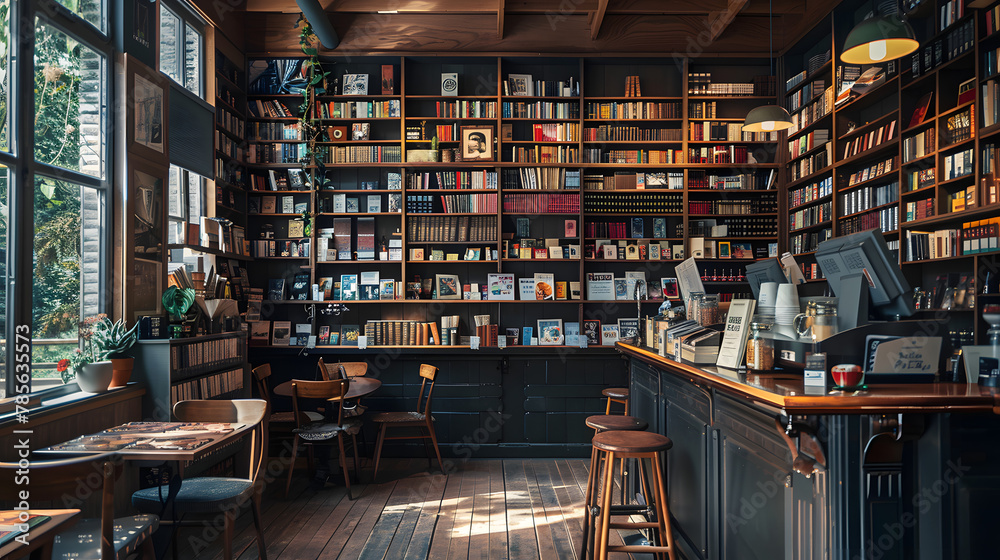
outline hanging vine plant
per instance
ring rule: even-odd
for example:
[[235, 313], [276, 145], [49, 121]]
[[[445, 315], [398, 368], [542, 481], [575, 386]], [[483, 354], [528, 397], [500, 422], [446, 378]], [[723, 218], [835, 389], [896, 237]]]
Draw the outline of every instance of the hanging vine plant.
[[318, 189], [322, 187], [325, 180], [325, 148], [316, 144], [324, 140], [324, 132], [316, 111], [310, 111], [311, 103], [315, 95], [321, 95], [326, 92], [325, 85], [329, 72], [324, 71], [317, 50], [318, 39], [313, 32], [311, 25], [301, 13], [295, 25], [299, 30], [299, 39], [300, 49], [306, 57], [303, 62], [302, 70], [305, 80], [305, 86], [302, 91], [303, 99], [299, 109], [299, 122], [306, 145], [306, 151], [300, 162], [307, 165], [315, 165], [317, 169], [316, 175], [317, 183], [314, 188]]

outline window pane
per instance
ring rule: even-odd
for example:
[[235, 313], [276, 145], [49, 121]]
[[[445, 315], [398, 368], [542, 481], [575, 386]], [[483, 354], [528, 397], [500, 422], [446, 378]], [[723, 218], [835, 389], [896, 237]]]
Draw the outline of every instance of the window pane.
[[99, 191], [72, 183], [40, 176], [34, 186], [34, 261], [32, 310], [33, 332], [33, 391], [63, 383], [55, 367], [59, 359], [68, 357], [77, 344], [78, 327], [81, 317], [93, 317], [98, 311], [100, 287], [101, 249], [101, 231], [104, 224], [103, 200]]
[[180, 39], [182, 23], [178, 17], [161, 3], [160, 58], [160, 70], [170, 77], [179, 84], [183, 82], [181, 60], [181, 50]]
[[0, 0], [0, 150], [10, 151], [9, 141], [10, 129], [9, 115], [10, 99], [9, 80], [8, 75], [10, 51], [9, 46], [10, 40], [9, 10], [10, 6], [9, 0]]
[[105, 0], [57, 0], [57, 2], [76, 14], [95, 27], [103, 32], [107, 31], [106, 30], [105, 11], [104, 6]]
[[104, 174], [105, 136], [105, 61], [103, 56], [60, 31], [36, 20], [35, 53], [35, 160], [102, 178]]
[[6, 290], [7, 276], [6, 271], [8, 241], [7, 232], [7, 226], [9, 218], [8, 201], [9, 173], [7, 168], [0, 164], [0, 398], [6, 397], [6, 318], [7, 314], [6, 301]]
[[184, 172], [187, 178], [188, 190], [188, 221], [194, 223], [201, 223], [201, 217], [205, 215], [206, 200], [204, 183], [204, 179], [199, 175], [189, 172]]
[[185, 63], [184, 67], [185, 71], [185, 76], [184, 87], [196, 95], [202, 98], [201, 83], [201, 69], [200, 65], [201, 57], [201, 36], [192, 26], [185, 24], [185, 44], [184, 53]]

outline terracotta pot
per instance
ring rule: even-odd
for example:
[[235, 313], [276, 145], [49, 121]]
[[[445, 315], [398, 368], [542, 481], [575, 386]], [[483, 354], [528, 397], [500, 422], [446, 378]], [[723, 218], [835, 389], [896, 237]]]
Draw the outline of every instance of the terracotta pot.
[[102, 361], [84, 365], [81, 369], [76, 372], [76, 381], [81, 391], [92, 393], [99, 393], [107, 391], [112, 379], [113, 374], [113, 370], [111, 361]]
[[113, 369], [113, 376], [109, 388], [124, 387], [128, 382], [132, 373], [134, 365], [134, 357], [126, 357], [122, 358], [110, 358]]

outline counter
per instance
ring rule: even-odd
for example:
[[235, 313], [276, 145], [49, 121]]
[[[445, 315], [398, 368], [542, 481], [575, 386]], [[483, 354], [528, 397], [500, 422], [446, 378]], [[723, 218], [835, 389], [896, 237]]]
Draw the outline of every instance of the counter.
[[747, 375], [736, 371], [678, 363], [643, 348], [618, 343], [617, 350], [628, 360], [631, 412], [674, 441], [665, 464], [674, 535], [685, 557], [693, 559], [932, 559], [993, 557], [992, 512], [1000, 498], [1000, 401], [995, 390], [952, 383], [892, 385], [873, 385], [866, 391], [805, 393], [800, 374]]

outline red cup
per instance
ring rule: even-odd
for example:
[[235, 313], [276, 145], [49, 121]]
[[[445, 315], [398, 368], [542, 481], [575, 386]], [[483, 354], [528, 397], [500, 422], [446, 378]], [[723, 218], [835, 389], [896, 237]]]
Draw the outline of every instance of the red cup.
[[859, 365], [849, 364], [841, 364], [833, 367], [831, 371], [833, 379], [837, 386], [842, 387], [855, 387], [861, 385], [863, 378], [863, 373], [862, 369]]

